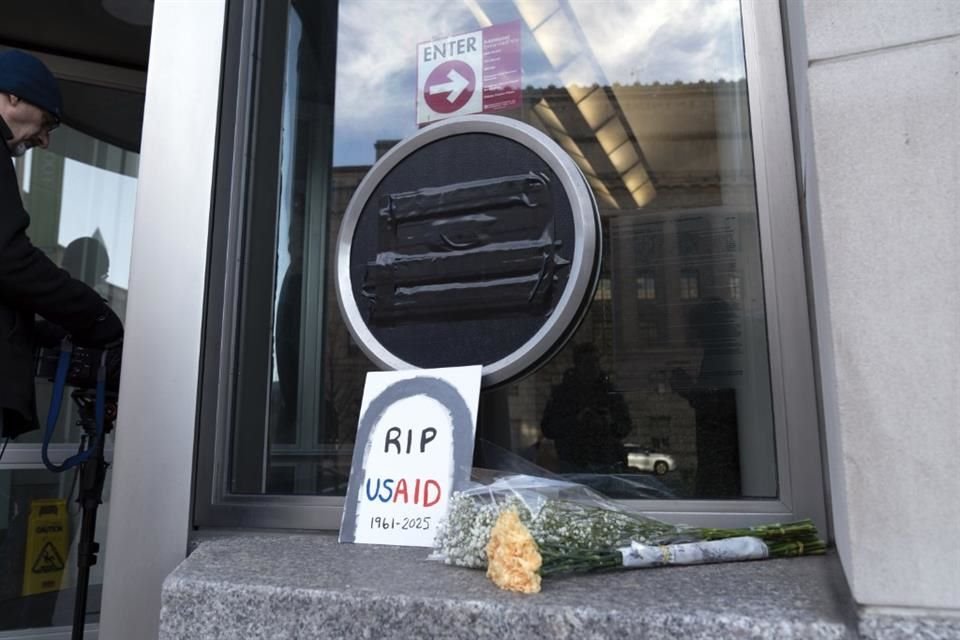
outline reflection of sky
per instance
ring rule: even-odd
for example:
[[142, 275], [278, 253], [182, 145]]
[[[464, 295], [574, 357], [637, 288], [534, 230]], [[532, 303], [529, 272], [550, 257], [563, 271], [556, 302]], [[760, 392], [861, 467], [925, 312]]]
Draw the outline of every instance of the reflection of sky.
[[622, 84], [684, 81], [689, 82], [738, 79], [744, 77], [739, 0], [646, 0], [640, 3], [621, 0], [606, 2], [572, 2], [571, 7], [609, 83], [618, 82]]
[[285, 66], [284, 98], [283, 109], [281, 159], [281, 179], [279, 217], [277, 228], [277, 261], [275, 290], [279, 292], [282, 280], [291, 262], [289, 247], [290, 240], [289, 235], [292, 208], [295, 125], [295, 107], [297, 103], [295, 99], [297, 88], [295, 80], [299, 61], [299, 44], [302, 34], [302, 24], [295, 11], [290, 11], [288, 23], [288, 55]]
[[[477, 6], [493, 25], [522, 19], [518, 7], [533, 7], [523, 13], [529, 17], [533, 13], [547, 17], [560, 7], [575, 27], [565, 32], [563, 46], [589, 55], [594, 61], [592, 76], [583, 80], [607, 84], [695, 82], [701, 80], [732, 80], [744, 77], [739, 0], [485, 0], [469, 1], [377, 0], [343, 0], [339, 11], [334, 161], [335, 166], [373, 164], [375, 140], [405, 138], [416, 131], [417, 43], [483, 28], [474, 10]], [[564, 84], [541, 50], [540, 42], [523, 26], [523, 85], [538, 87]]]
[[93, 236], [98, 229], [105, 244], [110, 261], [107, 282], [123, 289], [128, 288], [132, 233], [137, 179], [66, 158], [63, 169], [63, 186], [58, 240], [58, 244], [65, 247], [76, 238]]
[[374, 158], [374, 140], [401, 138], [416, 132], [415, 89], [417, 72], [416, 61], [417, 43], [434, 38], [472, 30], [477, 27], [476, 21], [464, 5], [458, 2], [424, 2], [416, 0], [345, 0], [339, 10], [334, 165], [371, 164]]

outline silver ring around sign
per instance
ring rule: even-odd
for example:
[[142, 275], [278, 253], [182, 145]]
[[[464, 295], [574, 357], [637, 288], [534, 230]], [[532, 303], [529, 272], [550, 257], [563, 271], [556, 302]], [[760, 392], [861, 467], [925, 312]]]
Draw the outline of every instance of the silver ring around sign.
[[598, 209], [592, 193], [580, 169], [561, 147], [544, 133], [525, 123], [501, 116], [472, 115], [447, 119], [431, 125], [399, 143], [382, 156], [362, 180], [349, 202], [338, 234], [335, 259], [338, 304], [351, 334], [364, 353], [382, 369], [415, 369], [419, 367], [398, 357], [381, 344], [366, 325], [354, 296], [350, 273], [351, 246], [359, 219], [369, 199], [389, 172], [415, 151], [426, 145], [448, 137], [471, 133], [484, 133], [502, 137], [523, 145], [544, 161], [557, 176], [570, 203], [575, 243], [569, 278], [554, 310], [539, 329], [525, 343], [508, 355], [490, 363], [464, 362], [459, 366], [483, 364], [482, 385], [490, 387], [518, 378], [554, 354], [570, 336], [585, 313], [598, 280], [601, 237]]

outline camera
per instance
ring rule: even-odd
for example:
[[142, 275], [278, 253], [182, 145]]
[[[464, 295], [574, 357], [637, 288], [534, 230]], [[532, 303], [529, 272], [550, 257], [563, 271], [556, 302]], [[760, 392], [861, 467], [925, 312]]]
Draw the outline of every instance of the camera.
[[[95, 389], [97, 382], [97, 378], [102, 356], [106, 353], [106, 391], [118, 391], [122, 357], [122, 345], [105, 348], [88, 348], [73, 345], [67, 371], [66, 384], [81, 389]], [[35, 377], [51, 380], [55, 378], [61, 354], [61, 348], [40, 347], [35, 350]]]

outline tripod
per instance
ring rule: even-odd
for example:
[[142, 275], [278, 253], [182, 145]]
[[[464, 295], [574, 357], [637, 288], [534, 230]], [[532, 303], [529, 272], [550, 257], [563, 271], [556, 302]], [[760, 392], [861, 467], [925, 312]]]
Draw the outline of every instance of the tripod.
[[81, 452], [92, 449], [91, 455], [80, 464], [78, 495], [77, 500], [82, 510], [82, 521], [77, 551], [77, 575], [71, 640], [83, 640], [90, 569], [96, 563], [100, 545], [94, 540], [98, 507], [102, 502], [102, 495], [108, 464], [104, 457], [104, 446], [106, 435], [112, 431], [117, 413], [117, 393], [106, 393], [102, 436], [97, 438], [96, 411], [96, 395], [94, 390], [79, 390], [72, 391], [71, 396], [79, 411], [78, 425], [85, 431], [81, 441]]

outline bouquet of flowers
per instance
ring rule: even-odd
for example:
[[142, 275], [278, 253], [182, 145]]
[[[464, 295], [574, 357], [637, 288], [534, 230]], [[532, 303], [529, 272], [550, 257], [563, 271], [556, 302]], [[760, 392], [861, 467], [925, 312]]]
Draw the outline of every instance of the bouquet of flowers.
[[528, 476], [508, 476], [488, 484], [453, 494], [447, 516], [438, 529], [431, 558], [453, 565], [483, 569], [499, 588], [527, 593], [540, 592], [542, 577], [563, 573], [733, 561], [824, 553], [825, 546], [811, 521], [733, 529], [699, 528], [671, 525], [624, 509], [581, 484]]

